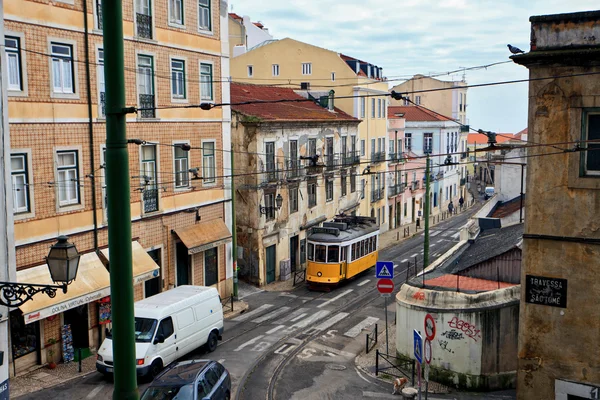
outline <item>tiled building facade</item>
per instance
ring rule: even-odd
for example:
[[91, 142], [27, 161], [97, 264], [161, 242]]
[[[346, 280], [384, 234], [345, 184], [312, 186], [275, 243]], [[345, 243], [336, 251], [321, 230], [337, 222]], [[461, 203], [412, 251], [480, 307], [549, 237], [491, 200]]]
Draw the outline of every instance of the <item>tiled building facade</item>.
[[[17, 280], [49, 278], [44, 258], [58, 235], [67, 235], [84, 257], [76, 281], [70, 284], [68, 294], [59, 293], [53, 300], [42, 294], [11, 313], [11, 374], [17, 374], [33, 366], [47, 362], [53, 348], [55, 361], [68, 359], [69, 347], [65, 345], [64, 326], [72, 323], [72, 347], [93, 351], [103, 339], [108, 297], [107, 218], [105, 174], [104, 59], [100, 0], [44, 1], [10, 0], [4, 3], [4, 20], [14, 201]], [[125, 80], [126, 105], [143, 109], [127, 116], [127, 138], [142, 140], [142, 145], [128, 145], [132, 226], [135, 300], [184, 284], [215, 285], [223, 298], [231, 294], [232, 285], [230, 193], [224, 171], [230, 163], [230, 112], [228, 107], [216, 107], [208, 111], [180, 106], [209, 102], [226, 104], [229, 100], [229, 84], [221, 77], [229, 75], [227, 17], [221, 17], [219, 9], [227, 3], [213, 0], [161, 1], [123, 1]], [[209, 244], [194, 239], [194, 233], [208, 227], [217, 234]]]

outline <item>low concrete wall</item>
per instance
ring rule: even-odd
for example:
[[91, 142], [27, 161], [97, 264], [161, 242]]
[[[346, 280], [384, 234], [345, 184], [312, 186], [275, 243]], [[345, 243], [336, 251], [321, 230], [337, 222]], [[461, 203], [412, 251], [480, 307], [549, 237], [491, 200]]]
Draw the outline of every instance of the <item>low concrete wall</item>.
[[436, 324], [436, 334], [432, 343], [431, 379], [450, 386], [471, 390], [490, 390], [514, 387], [516, 374], [517, 347], [520, 286], [501, 289], [474, 295], [454, 292], [423, 289], [404, 284], [396, 296], [397, 310], [397, 320], [396, 345], [398, 356], [412, 358], [414, 350], [413, 330], [418, 330], [424, 338], [424, 319], [428, 313], [432, 315]]

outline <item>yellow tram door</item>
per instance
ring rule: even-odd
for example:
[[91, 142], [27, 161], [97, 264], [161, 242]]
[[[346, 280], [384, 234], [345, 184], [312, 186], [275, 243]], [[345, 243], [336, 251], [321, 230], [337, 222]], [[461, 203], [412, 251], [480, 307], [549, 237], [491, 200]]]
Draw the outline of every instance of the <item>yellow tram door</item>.
[[342, 280], [346, 278], [347, 270], [347, 246], [343, 246], [342, 248], [341, 246], [340, 268], [340, 280]]

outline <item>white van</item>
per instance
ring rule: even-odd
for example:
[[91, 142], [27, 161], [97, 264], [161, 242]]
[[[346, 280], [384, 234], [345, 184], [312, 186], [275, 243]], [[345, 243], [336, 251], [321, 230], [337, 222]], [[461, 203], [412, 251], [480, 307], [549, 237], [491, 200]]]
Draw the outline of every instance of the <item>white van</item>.
[[[136, 363], [138, 376], [144, 376], [150, 374], [153, 378], [165, 367], [177, 359], [203, 345], [211, 352], [217, 348], [217, 340], [221, 340], [224, 327], [222, 306], [218, 292], [215, 288], [199, 286], [187, 286], [183, 285], [137, 302], [134, 305], [136, 348]], [[113, 349], [110, 331], [107, 331], [107, 337], [102, 344], [97, 355], [96, 367], [98, 371], [106, 375], [113, 374]]]
[[485, 190], [485, 199], [487, 199], [493, 196], [495, 192], [495, 191], [494, 187], [486, 187]]

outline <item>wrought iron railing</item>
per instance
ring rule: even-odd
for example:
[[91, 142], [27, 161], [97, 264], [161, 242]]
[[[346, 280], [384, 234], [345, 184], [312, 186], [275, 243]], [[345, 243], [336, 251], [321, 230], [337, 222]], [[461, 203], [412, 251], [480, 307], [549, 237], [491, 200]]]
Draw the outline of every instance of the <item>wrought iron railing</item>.
[[103, 29], [102, 9], [102, 5], [101, 1], [96, 1], [96, 8], [97, 22], [97, 26], [99, 30]]
[[415, 190], [419, 189], [419, 181], [412, 181], [411, 183], [410, 190], [413, 191], [417, 191]]
[[338, 154], [329, 154], [324, 157], [326, 169], [330, 171], [340, 167], [341, 165], [340, 159], [340, 155]]
[[360, 163], [360, 153], [356, 151], [357, 152], [352, 152], [343, 156], [343, 164], [346, 166], [358, 164]]
[[152, 94], [140, 94], [139, 96], [140, 110], [140, 114], [141, 118], [155, 118], [156, 113], [154, 107], [155, 107], [154, 100], [155, 96]]
[[295, 159], [293, 160], [288, 160], [287, 163], [286, 174], [288, 179], [293, 179], [300, 178], [305, 175], [305, 170], [301, 164], [299, 159]]
[[371, 193], [371, 200], [372, 202], [377, 201], [383, 198], [385, 188], [380, 188], [378, 189], [373, 189]]
[[275, 163], [271, 162], [267, 162], [266, 164], [265, 162], [265, 169], [263, 173], [261, 174], [262, 176], [262, 183], [276, 182], [280, 180], [281, 176], [281, 168]]
[[386, 154], [385, 152], [375, 152], [373, 153], [372, 154], [371, 161], [374, 163], [384, 162]]
[[137, 32], [137, 36], [141, 38], [152, 39], [152, 16], [144, 14], [136, 13]]
[[106, 115], [106, 93], [104, 92], [100, 92], [100, 115], [101, 117], [105, 117]]
[[143, 192], [144, 212], [151, 212], [158, 211], [159, 207], [158, 206], [158, 188], [146, 188]]

